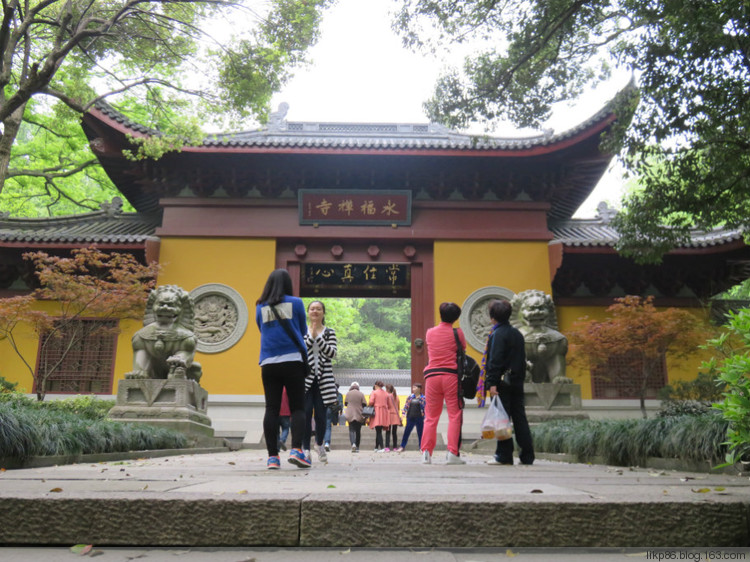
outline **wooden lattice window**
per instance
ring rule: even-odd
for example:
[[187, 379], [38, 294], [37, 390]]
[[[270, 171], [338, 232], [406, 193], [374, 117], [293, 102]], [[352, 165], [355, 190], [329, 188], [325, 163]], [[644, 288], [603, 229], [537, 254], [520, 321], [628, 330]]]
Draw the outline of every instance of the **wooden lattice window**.
[[48, 334], [41, 338], [38, 357], [37, 372], [34, 391], [37, 392], [37, 384], [46, 377], [46, 392], [86, 394], [111, 394], [113, 381], [117, 335], [116, 331], [118, 324], [117, 320], [82, 319], [77, 321], [60, 337], [54, 337]]
[[[617, 355], [609, 358], [607, 365], [592, 368], [591, 373], [592, 377], [593, 397], [601, 399], [623, 399], [640, 398], [642, 382], [642, 361], [647, 360], [641, 357], [633, 357], [629, 355]], [[667, 384], [667, 370], [665, 357], [661, 355], [659, 359], [653, 361], [652, 372], [648, 379], [646, 386], [645, 398], [656, 398], [658, 391]]]

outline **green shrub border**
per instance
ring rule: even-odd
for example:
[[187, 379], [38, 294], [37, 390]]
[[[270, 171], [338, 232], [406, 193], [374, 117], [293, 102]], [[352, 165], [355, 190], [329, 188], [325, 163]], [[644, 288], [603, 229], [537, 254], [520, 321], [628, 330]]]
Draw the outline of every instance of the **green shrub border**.
[[541, 453], [562, 453], [574, 456], [580, 462], [592, 462], [597, 458], [603, 458], [607, 464], [618, 466], [643, 466], [647, 458], [656, 457], [681, 460], [693, 463], [707, 462], [712, 465], [723, 464], [726, 453], [726, 440], [728, 424], [717, 411], [701, 415], [687, 415], [645, 419], [603, 420], [554, 420], [531, 426], [535, 450]]
[[143, 424], [125, 423], [94, 417], [68, 410], [71, 405], [46, 407], [27, 406], [20, 401], [0, 402], [0, 458], [16, 459], [21, 461], [40, 456], [66, 456], [159, 449], [180, 449], [188, 447], [188, 440], [186, 436], [174, 430]]

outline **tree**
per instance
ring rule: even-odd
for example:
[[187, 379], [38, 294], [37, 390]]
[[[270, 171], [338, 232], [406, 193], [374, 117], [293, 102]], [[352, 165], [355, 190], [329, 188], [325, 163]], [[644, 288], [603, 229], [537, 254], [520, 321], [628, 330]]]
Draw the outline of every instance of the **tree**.
[[[454, 70], [439, 78], [433, 97], [424, 105], [431, 118], [459, 128], [474, 120], [509, 120], [521, 126], [537, 127], [548, 118], [555, 103], [576, 98], [586, 89], [610, 77], [613, 67], [629, 71], [637, 78], [639, 88], [624, 91], [614, 106], [620, 120], [605, 144], [606, 150], [621, 147], [624, 164], [642, 186], [626, 197], [616, 223], [621, 232], [620, 250], [640, 261], [657, 261], [666, 250], [689, 239], [691, 227], [747, 227], [750, 223], [750, 59], [750, 4], [733, 0], [661, 0], [647, 3], [637, 0], [569, 0], [489, 1], [406, 0], [394, 24], [408, 45], [425, 48], [452, 48], [451, 42], [483, 42], [465, 62], [462, 72]], [[432, 27], [432, 38], [424, 26]]]
[[581, 358], [592, 368], [607, 368], [610, 357], [623, 355], [630, 364], [639, 366], [640, 370], [628, 371], [627, 376], [611, 372], [604, 376], [614, 377], [625, 376], [638, 381], [640, 405], [643, 416], [646, 419], [645, 397], [649, 382], [653, 380], [656, 363], [662, 362], [668, 353], [676, 359], [697, 351], [700, 344], [706, 341], [706, 325], [687, 310], [672, 308], [657, 310], [653, 303], [653, 297], [626, 296], [618, 299], [607, 310], [609, 317], [601, 322], [584, 317], [574, 324], [569, 337], [572, 359]]
[[141, 146], [134, 157], [177, 149], [200, 138], [199, 124], [222, 119], [238, 124], [248, 118], [265, 119], [271, 96], [288, 78], [292, 69], [304, 61], [306, 49], [316, 41], [321, 13], [331, 0], [272, 0], [267, 3], [237, 0], [106, 0], [49, 0], [42, 2], [12, 0], [4, 3], [0, 31], [0, 201], [4, 210], [31, 215], [38, 208], [57, 214], [79, 208], [94, 209], [117, 193], [92, 154], [79, 124], [80, 115], [105, 98], [138, 122], [161, 131], [154, 146]]
[[[81, 321], [93, 317], [98, 320], [131, 319], [142, 319], [148, 293], [155, 285], [159, 266], [154, 263], [144, 266], [128, 253], [107, 253], [94, 248], [73, 249], [70, 257], [51, 256], [43, 252], [25, 253], [24, 258], [33, 262], [40, 285], [33, 295], [0, 299], [0, 341], [7, 340], [13, 350], [23, 361], [35, 382], [37, 399], [44, 400], [47, 382], [65, 360], [72, 349], [78, 348], [91, 335], [108, 331], [101, 323]], [[31, 325], [41, 341], [40, 355], [45, 357], [47, 349], [63, 341], [64, 345], [53, 363], [36, 371], [22, 355], [13, 333], [21, 322]], [[48, 312], [32, 309], [40, 301], [56, 302], [57, 310]]]

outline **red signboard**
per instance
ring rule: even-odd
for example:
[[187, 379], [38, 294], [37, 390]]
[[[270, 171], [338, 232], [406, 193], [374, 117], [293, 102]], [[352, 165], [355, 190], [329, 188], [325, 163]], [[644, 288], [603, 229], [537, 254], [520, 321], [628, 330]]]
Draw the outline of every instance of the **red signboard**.
[[300, 189], [298, 195], [300, 224], [371, 225], [411, 225], [411, 190], [374, 191], [362, 190], [316, 190]]

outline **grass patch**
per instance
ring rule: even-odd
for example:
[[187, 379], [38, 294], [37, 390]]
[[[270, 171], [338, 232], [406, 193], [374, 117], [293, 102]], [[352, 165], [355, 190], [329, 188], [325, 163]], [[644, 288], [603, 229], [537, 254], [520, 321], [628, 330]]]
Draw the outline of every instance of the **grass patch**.
[[553, 453], [563, 453], [573, 455], [581, 462], [588, 462], [597, 457], [604, 458], [606, 463], [619, 466], [641, 466], [648, 457], [676, 458], [693, 462], [708, 462], [713, 465], [725, 462], [727, 423], [719, 412], [709, 412], [701, 415], [687, 415], [648, 419], [606, 420], [555, 420], [531, 426], [535, 449], [540, 452]]
[[17, 402], [0, 402], [0, 456], [22, 460], [38, 456], [90, 454], [135, 451], [144, 450], [185, 448], [188, 444], [187, 438], [182, 434], [173, 430], [142, 424], [122, 423], [101, 418], [91, 418], [66, 408], [26, 406]]

